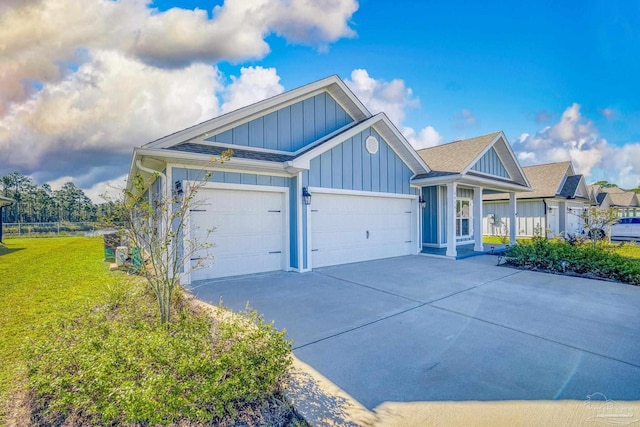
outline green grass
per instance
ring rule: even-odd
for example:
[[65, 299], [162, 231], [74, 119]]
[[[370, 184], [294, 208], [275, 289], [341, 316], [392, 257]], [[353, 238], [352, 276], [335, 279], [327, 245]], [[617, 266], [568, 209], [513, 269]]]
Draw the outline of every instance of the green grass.
[[640, 244], [633, 242], [627, 242], [622, 244], [620, 243], [614, 243], [610, 245], [611, 249], [618, 254], [626, 258], [640, 260]]
[[[271, 425], [298, 422], [290, 406], [282, 396], [282, 388], [291, 363], [291, 343], [283, 339], [285, 332], [276, 330], [253, 311], [231, 316], [215, 316], [195, 306], [180, 291], [174, 298], [175, 321], [166, 326], [160, 324], [156, 300], [150, 289], [143, 281], [128, 277], [121, 272], [109, 272], [103, 256], [103, 239], [82, 237], [6, 239], [6, 247], [0, 247], [0, 424], [15, 422], [35, 414], [43, 425], [147, 425], [244, 420], [249, 424]], [[23, 397], [18, 412], [8, 407], [9, 398], [18, 395]]]
[[5, 240], [6, 247], [0, 247], [0, 403], [3, 408], [9, 392], [20, 380], [23, 374], [21, 368], [24, 364], [21, 348], [29, 338], [39, 339], [47, 332], [38, 326], [43, 323], [76, 316], [104, 294], [105, 286], [117, 280], [117, 275], [108, 271], [108, 265], [103, 260], [103, 240], [99, 238], [77, 237], [57, 237], [55, 238], [18, 238]]

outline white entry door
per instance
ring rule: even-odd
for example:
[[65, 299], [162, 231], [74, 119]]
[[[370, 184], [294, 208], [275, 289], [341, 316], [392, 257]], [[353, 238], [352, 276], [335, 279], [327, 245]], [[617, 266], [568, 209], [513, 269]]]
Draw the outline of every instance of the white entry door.
[[547, 237], [553, 237], [559, 233], [559, 204], [556, 202], [547, 202]]
[[311, 230], [311, 268], [405, 255], [415, 253], [417, 233], [415, 223], [415, 210], [413, 199], [405, 197], [388, 197], [327, 193], [323, 193], [316, 190], [313, 194], [310, 212]]
[[[284, 269], [286, 252], [285, 229], [286, 212], [285, 193], [280, 191], [266, 191], [255, 186], [242, 186], [242, 189], [223, 188], [201, 189], [196, 196], [198, 201], [190, 213], [190, 237], [201, 240], [206, 238], [211, 247], [207, 249], [202, 249], [191, 258], [191, 281], [279, 270]], [[213, 259], [203, 259], [207, 254], [213, 255]]]

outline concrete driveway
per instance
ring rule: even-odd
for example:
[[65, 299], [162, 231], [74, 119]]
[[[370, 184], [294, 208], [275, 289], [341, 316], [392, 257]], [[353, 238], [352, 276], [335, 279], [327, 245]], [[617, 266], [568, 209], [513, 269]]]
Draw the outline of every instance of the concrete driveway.
[[235, 310], [243, 309], [247, 302], [280, 328], [285, 328], [293, 342], [294, 354], [371, 410], [384, 402], [494, 400], [517, 400], [586, 399], [589, 394], [600, 393], [613, 400], [640, 400], [640, 287], [512, 269], [496, 265], [496, 257], [484, 256], [457, 261], [421, 256], [407, 256], [319, 269], [305, 274], [280, 272], [222, 280], [195, 282], [192, 290], [199, 299], [215, 304], [222, 298], [225, 305]]

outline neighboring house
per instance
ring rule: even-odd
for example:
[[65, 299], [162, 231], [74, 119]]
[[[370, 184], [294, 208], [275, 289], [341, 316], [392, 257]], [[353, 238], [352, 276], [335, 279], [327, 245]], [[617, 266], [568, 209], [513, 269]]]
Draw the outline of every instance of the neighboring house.
[[0, 196], [0, 244], [3, 240], [3, 231], [2, 233], [3, 225], [3, 218], [2, 211], [5, 206], [10, 206], [13, 202], [13, 200], [6, 197]]
[[[475, 243], [475, 250], [482, 250], [482, 188], [512, 193], [528, 189], [527, 182], [502, 132], [467, 141], [416, 152], [383, 112], [373, 116], [337, 76], [331, 76], [180, 131], [135, 149], [129, 176], [129, 189], [133, 191], [132, 178], [139, 174], [144, 178], [158, 177], [140, 196], [153, 200], [160, 194], [169, 195], [174, 188], [187, 188], [191, 181], [199, 179], [203, 167], [214, 172], [197, 196], [205, 205], [189, 212], [187, 238], [198, 230], [216, 228], [210, 236], [215, 263], [210, 267], [192, 270], [190, 265], [185, 265], [185, 282], [196, 280], [278, 270], [305, 272], [318, 267], [419, 253], [425, 244], [446, 247], [448, 256], [456, 256], [456, 244]], [[223, 164], [211, 164], [210, 159], [229, 147], [235, 151], [233, 157]], [[448, 164], [431, 159], [431, 154], [441, 151], [443, 156], [458, 156], [458, 161]]]
[[[538, 233], [547, 232], [549, 236], [557, 235], [564, 232], [574, 234], [582, 231], [581, 215], [591, 204], [589, 192], [583, 176], [575, 173], [571, 162], [560, 162], [523, 167], [522, 168], [533, 190], [529, 192], [518, 193], [516, 230], [517, 236], [533, 236]], [[507, 230], [511, 230], [513, 222], [507, 217], [507, 194], [486, 194], [484, 198], [484, 230], [487, 235], [504, 235]]]
[[590, 185], [589, 188], [590, 195], [595, 204], [602, 209], [606, 209], [613, 208], [617, 210], [620, 217], [640, 216], [640, 195], [634, 191], [624, 190], [617, 187], [602, 187], [598, 185]]

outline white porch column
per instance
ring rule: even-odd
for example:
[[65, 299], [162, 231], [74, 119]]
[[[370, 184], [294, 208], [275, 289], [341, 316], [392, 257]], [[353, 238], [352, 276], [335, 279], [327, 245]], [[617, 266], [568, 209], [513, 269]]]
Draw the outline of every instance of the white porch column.
[[456, 187], [457, 189], [456, 183], [447, 183], [447, 207], [446, 223], [447, 237], [446, 256], [453, 257], [457, 257], [456, 242]]
[[473, 187], [473, 234], [475, 242], [474, 247], [474, 251], [483, 251], [484, 249], [482, 240], [483, 236], [483, 216], [482, 193], [482, 187]]
[[516, 220], [517, 210], [517, 201], [515, 192], [509, 192], [509, 216], [510, 220], [509, 235], [509, 244], [516, 244], [516, 234], [517, 224]]

